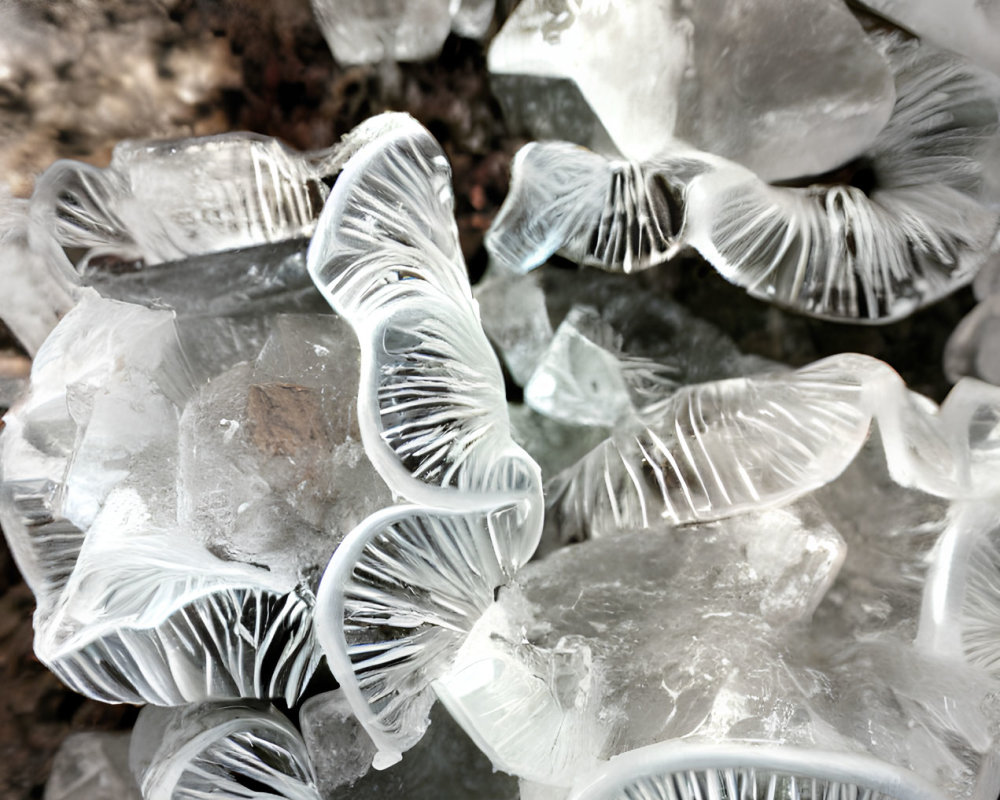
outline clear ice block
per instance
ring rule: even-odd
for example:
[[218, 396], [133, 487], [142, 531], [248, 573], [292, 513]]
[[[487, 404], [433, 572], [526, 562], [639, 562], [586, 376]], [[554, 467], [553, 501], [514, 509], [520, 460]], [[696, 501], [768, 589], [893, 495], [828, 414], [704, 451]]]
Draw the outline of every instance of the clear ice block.
[[809, 725], [781, 713], [794, 707], [792, 683], [782, 665], [782, 633], [807, 620], [835, 576], [845, 553], [842, 538], [811, 508], [775, 510], [687, 528], [659, 528], [647, 536], [569, 546], [525, 567], [484, 616], [458, 655], [454, 668], [434, 684], [445, 704], [498, 766], [540, 783], [566, 786], [608, 756], [663, 739], [728, 731], [754, 723], [803, 743]]
[[172, 800], [212, 796], [223, 798], [272, 798], [276, 800], [320, 800], [313, 769], [301, 735], [289, 721], [271, 705], [245, 702], [207, 703], [171, 709], [148, 707], [141, 712], [133, 733], [129, 764], [141, 787], [144, 800]]
[[[680, 4], [641, 0], [634, 2], [523, 0], [490, 45], [488, 63], [501, 99], [526, 126], [533, 138], [569, 137], [607, 133], [617, 150], [630, 159], [647, 160], [677, 139], [741, 162], [772, 180], [826, 172], [861, 153], [887, 120], [894, 97], [891, 77], [883, 59], [847, 9], [825, 0], [788, 4], [775, 0], [733, 3], [720, 0]], [[597, 122], [578, 126], [582, 108], [566, 117], [567, 91], [559, 82], [572, 82]], [[553, 119], [563, 116], [566, 124], [553, 130]], [[578, 142], [592, 146], [601, 142], [587, 137]]]
[[492, 22], [495, 0], [312, 0], [312, 8], [335, 59], [342, 64], [366, 64], [387, 61], [416, 61], [434, 58], [439, 52], [450, 31], [469, 38], [482, 38]]
[[142, 800], [142, 795], [129, 769], [129, 733], [95, 733], [87, 732], [70, 734], [60, 746], [54, 758], [42, 800]]

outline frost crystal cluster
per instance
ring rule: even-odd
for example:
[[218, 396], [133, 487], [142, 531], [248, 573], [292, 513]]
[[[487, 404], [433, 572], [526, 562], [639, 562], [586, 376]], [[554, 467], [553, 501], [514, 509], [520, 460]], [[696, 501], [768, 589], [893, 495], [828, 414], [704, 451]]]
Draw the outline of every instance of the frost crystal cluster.
[[[934, 4], [870, 3], [921, 38], [836, 2], [522, 0], [490, 44], [489, 65], [509, 121], [538, 137], [514, 157], [511, 190], [487, 237], [490, 267], [473, 287], [460, 248], [449, 160], [429, 131], [402, 112], [371, 117], [328, 150], [298, 154], [265, 137], [245, 134], [118, 146], [108, 168], [58, 161], [40, 179], [30, 200], [4, 200], [0, 241], [4, 318], [34, 356], [30, 383], [0, 430], [0, 525], [35, 599], [35, 654], [70, 687], [98, 701], [144, 705], [132, 735], [78, 735], [66, 741], [45, 794], [48, 800], [446, 797], [507, 800], [993, 800], [1000, 792], [1000, 387], [1000, 280], [1000, 78], [993, 74], [996, 14], [981, 4], [956, 7], [951, 25], [922, 36]], [[940, 405], [912, 391], [887, 362], [847, 352], [793, 368], [750, 353], [671, 297], [656, 268], [696, 256], [752, 295], [812, 316], [848, 322], [889, 323], [973, 281], [980, 304], [951, 336], [944, 366], [955, 387]], [[433, 56], [450, 29], [481, 37], [492, 23], [493, 3], [316, 3], [334, 54], [348, 63]]]

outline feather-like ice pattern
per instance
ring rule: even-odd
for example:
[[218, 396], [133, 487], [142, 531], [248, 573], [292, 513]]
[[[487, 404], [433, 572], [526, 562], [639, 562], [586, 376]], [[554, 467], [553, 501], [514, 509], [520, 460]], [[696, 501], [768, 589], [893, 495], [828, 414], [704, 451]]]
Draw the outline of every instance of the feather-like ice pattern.
[[483, 331], [459, 248], [449, 167], [440, 147], [423, 127], [404, 115], [385, 115], [363, 125], [365, 139], [353, 139], [353, 152], [332, 190], [309, 250], [308, 266], [313, 279], [335, 310], [350, 322], [361, 342], [362, 358], [358, 408], [361, 433], [369, 457], [391, 488], [410, 501], [462, 509], [477, 509], [538, 491], [538, 467], [512, 442], [501, 370]]
[[372, 516], [348, 536], [335, 553], [322, 579], [317, 599], [316, 625], [318, 637], [334, 672], [355, 712], [380, 751], [374, 763], [378, 768], [390, 765], [419, 740], [427, 726], [427, 714], [435, 699], [429, 683], [449, 669], [452, 659], [500, 587], [532, 553], [535, 545], [525, 548], [522, 530], [535, 502], [499, 507], [490, 512], [460, 513], [410, 506], [393, 507]]
[[854, 457], [868, 435], [871, 418], [862, 405], [863, 384], [852, 377], [853, 367], [870, 368], [869, 359], [842, 355], [790, 374], [732, 379], [684, 387], [646, 411], [642, 426], [623, 426], [571, 468], [554, 477], [546, 491], [550, 520], [567, 534], [599, 535], [623, 528], [649, 527], [661, 518], [680, 523], [712, 519], [789, 500], [817, 488], [837, 476]]
[[145, 800], [198, 800], [208, 797], [230, 800], [320, 800], [313, 769], [302, 737], [292, 724], [273, 707], [249, 703], [198, 705], [169, 710], [149, 708], [141, 712], [132, 740], [130, 761]]
[[910, 770], [893, 767], [868, 755], [763, 745], [730, 745], [669, 742], [635, 750], [612, 759], [606, 766], [578, 781], [578, 787], [570, 795], [571, 800], [676, 800], [680, 798], [711, 798], [715, 800], [903, 800], [944, 800], [944, 794]]
[[877, 419], [890, 474], [897, 483], [943, 497], [972, 497], [987, 494], [988, 466], [980, 465], [978, 478], [970, 479], [967, 435], [940, 418], [935, 404], [909, 392], [899, 376], [882, 361], [855, 354], [841, 354], [791, 372], [688, 385], [643, 408], [637, 423], [619, 426], [612, 435], [573, 466], [554, 477], [546, 488], [547, 524], [560, 531], [563, 539], [604, 535], [622, 529], [646, 528], [661, 518], [676, 524], [715, 519], [792, 500], [829, 482], [848, 466], [868, 437], [872, 421]]
[[486, 237], [486, 245], [494, 262], [521, 273], [542, 265], [555, 252], [577, 262], [616, 272], [628, 273], [648, 268], [666, 260], [681, 222], [679, 199], [681, 188], [671, 184], [671, 174], [682, 170], [655, 170], [635, 162], [608, 159], [579, 146], [562, 142], [533, 142], [520, 149], [511, 167], [511, 189]]
[[110, 166], [104, 170], [73, 161], [58, 161], [40, 177], [31, 201], [33, 247], [51, 252], [51, 239], [66, 249], [85, 248], [88, 252], [79, 264], [83, 267], [95, 256], [112, 255], [125, 260], [141, 259], [148, 265], [196, 255], [258, 245], [308, 235], [312, 231], [327, 191], [318, 165], [324, 161], [323, 154], [296, 154], [269, 137], [243, 133], [160, 142], [123, 142], [115, 148]]
[[0, 520], [14, 556], [37, 599], [35, 647], [38, 657], [75, 690], [104, 701], [174, 704], [214, 697], [283, 697], [290, 703], [296, 700], [321, 658], [311, 627], [312, 596], [289, 582], [277, 581], [265, 568], [217, 559], [176, 526], [175, 467], [178, 417], [185, 402], [195, 391], [189, 364], [178, 342], [172, 313], [98, 299], [87, 292], [37, 353], [30, 392], [7, 416], [0, 442]]
[[938, 544], [925, 587], [918, 643], [944, 657], [962, 653], [968, 662], [988, 671], [994, 677], [1000, 676], [1000, 518], [994, 502], [972, 502], [957, 505], [952, 511], [948, 527]]
[[862, 166], [872, 171], [876, 185], [869, 195], [856, 186], [818, 184], [805, 188], [774, 187], [736, 164], [697, 176], [688, 187], [682, 243], [695, 247], [723, 276], [759, 297], [819, 317], [866, 322], [885, 322], [900, 318], [969, 282], [983, 259], [999, 218], [983, 194], [989, 181], [990, 147], [997, 148], [999, 92], [996, 79], [954, 56], [924, 44], [886, 37], [883, 43], [896, 78], [897, 100], [890, 120], [866, 154]]

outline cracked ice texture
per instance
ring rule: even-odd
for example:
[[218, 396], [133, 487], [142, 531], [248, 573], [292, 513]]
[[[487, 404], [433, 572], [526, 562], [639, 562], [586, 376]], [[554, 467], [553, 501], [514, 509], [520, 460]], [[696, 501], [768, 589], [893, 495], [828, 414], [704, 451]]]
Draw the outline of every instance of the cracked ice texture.
[[[531, 130], [553, 124], [547, 117], [565, 115], [565, 110], [546, 103], [566, 103], [564, 88], [539, 102], [540, 82], [573, 82], [582, 97], [570, 119], [586, 118], [585, 106], [596, 119], [597, 140], [580, 142], [599, 147], [604, 132], [627, 158], [646, 159], [677, 138], [740, 162], [772, 180], [825, 172], [861, 153], [888, 118], [895, 94], [886, 64], [850, 13], [838, 3], [821, 0], [789, 4], [774, 0], [735, 3], [710, 0], [686, 4], [674, 2], [595, 0], [579, 3], [526, 0], [519, 5], [489, 48], [489, 68], [498, 79], [497, 90]], [[575, 138], [582, 126], [567, 124], [565, 129], [547, 130], [539, 138]]]
[[492, 22], [495, 0], [312, 0], [313, 11], [335, 59], [343, 64], [359, 64], [376, 63], [387, 60], [412, 61], [431, 59], [438, 54], [449, 32], [472, 38], [483, 38]]
[[[570, 546], [526, 567], [485, 614], [458, 656], [455, 668], [434, 685], [450, 710], [497, 763], [535, 781], [574, 788], [571, 797], [626, 797], [586, 793], [606, 758], [653, 746], [677, 753], [676, 772], [690, 773], [709, 752], [724, 756], [702, 767], [723, 767], [737, 773], [757, 763], [764, 775], [782, 764], [782, 757], [768, 764], [754, 759], [808, 753], [791, 772], [806, 780], [823, 779], [885, 792], [892, 798], [992, 797], [1000, 786], [988, 765], [998, 714], [990, 699], [997, 686], [984, 671], [951, 654], [914, 647], [903, 631], [884, 626], [864, 635], [807, 624], [841, 568], [865, 574], [867, 551], [848, 548], [817, 504], [809, 501], [768, 512], [744, 515], [720, 522], [651, 532], [650, 536]], [[783, 780], [776, 797], [799, 797]]]

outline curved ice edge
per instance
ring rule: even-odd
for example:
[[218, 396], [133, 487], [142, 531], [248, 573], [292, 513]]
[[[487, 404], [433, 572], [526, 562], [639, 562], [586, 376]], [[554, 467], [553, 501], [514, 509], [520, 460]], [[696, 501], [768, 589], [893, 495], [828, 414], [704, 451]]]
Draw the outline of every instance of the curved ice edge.
[[896, 800], [949, 800], [942, 792], [926, 780], [910, 770], [894, 766], [873, 756], [859, 753], [848, 753], [784, 745], [723, 744], [670, 741], [637, 749], [612, 758], [603, 766], [576, 781], [568, 800], [615, 800], [624, 796], [621, 792], [636, 780], [681, 772], [700, 770], [752, 768], [780, 772], [845, 784], [854, 784], [883, 793]]
[[[360, 687], [349, 652], [349, 647], [344, 631], [345, 597], [343, 592], [360, 557], [374, 538], [384, 531], [388, 525], [420, 514], [443, 517], [463, 517], [468, 513], [417, 505], [401, 505], [387, 508], [373, 514], [348, 534], [334, 553], [323, 575], [317, 592], [314, 619], [316, 637], [327, 658], [330, 669], [338, 681], [351, 708], [377, 748], [373, 763], [376, 769], [386, 769], [401, 760], [404, 751], [414, 744], [424, 734], [421, 729], [414, 741], [401, 747], [398, 739], [385, 733]], [[502, 543], [494, 538], [491, 542], [500, 564], [509, 568], [508, 578], [531, 557], [541, 533], [539, 524], [537, 534], [530, 537], [531, 548], [517, 547], [515, 552], [502, 553]], [[525, 519], [531, 522], [540, 515], [541, 493], [538, 485], [538, 492], [519, 498], [525, 506]], [[479, 509], [484, 516], [502, 508], [506, 504], [497, 500], [493, 506]], [[440, 674], [447, 672], [452, 663], [441, 663]], [[433, 677], [429, 677], [423, 691], [430, 691]]]

